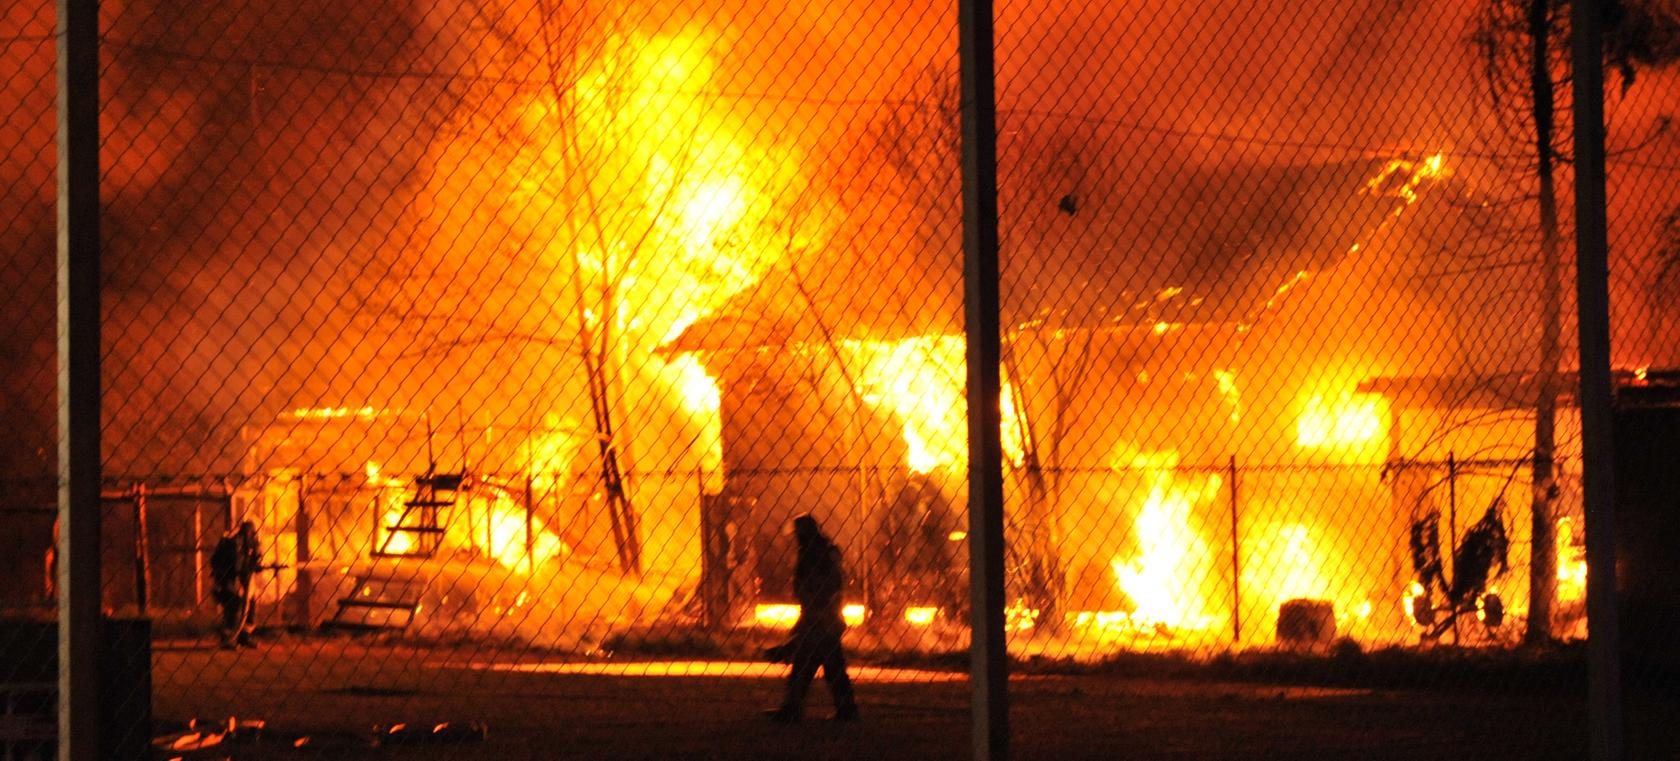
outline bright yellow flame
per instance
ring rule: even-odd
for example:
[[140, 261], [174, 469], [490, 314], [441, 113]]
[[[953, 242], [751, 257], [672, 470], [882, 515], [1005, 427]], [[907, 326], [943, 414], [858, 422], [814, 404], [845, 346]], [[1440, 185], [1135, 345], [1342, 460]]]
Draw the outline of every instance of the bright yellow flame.
[[920, 474], [929, 473], [945, 463], [926, 443], [911, 424], [907, 422], [903, 429], [903, 436], [908, 450], [907, 459], [907, 464], [911, 471]]
[[[546, 531], [541, 521], [534, 516], [527, 516], [524, 507], [504, 496], [497, 494], [488, 499], [474, 499], [474, 507], [483, 510], [484, 525], [477, 526], [470, 541], [471, 546], [510, 570], [527, 571], [533, 559], [540, 563], [552, 558], [562, 551], [563, 545], [559, 538]], [[529, 518], [533, 540], [529, 555], [526, 550], [526, 523]]]
[[393, 531], [390, 527], [400, 525], [404, 517], [405, 505], [411, 494], [403, 488], [402, 479], [381, 477], [381, 468], [376, 462], [370, 461], [365, 464], [364, 470], [367, 480], [367, 486], [375, 492], [376, 503], [383, 506], [378, 529], [379, 535], [375, 537], [375, 548], [380, 551], [399, 554], [410, 552], [417, 546], [414, 535], [405, 531]]
[[706, 371], [696, 358], [691, 355], [682, 355], [668, 363], [673, 371], [680, 377], [676, 382], [684, 408], [692, 414], [698, 416], [715, 415], [719, 413], [721, 406], [721, 392], [715, 380]]
[[391, 527], [402, 525], [405, 509], [401, 504], [390, 504], [383, 512], [381, 530], [386, 532], [380, 551], [399, 554], [411, 552], [416, 548], [417, 544], [412, 533], [407, 531], [395, 530]]
[[934, 620], [938, 613], [939, 609], [935, 607], [910, 607], [905, 610], [904, 617], [907, 623], [917, 626], [926, 626], [931, 624]]
[[[1284, 523], [1272, 531], [1267, 526], [1260, 529], [1260, 539], [1249, 549], [1248, 570], [1245, 574], [1245, 586], [1257, 592], [1269, 610], [1276, 611], [1283, 603], [1293, 599], [1333, 600], [1336, 591], [1333, 574], [1326, 572], [1328, 560], [1308, 525], [1301, 523]], [[1340, 611], [1347, 606], [1337, 603], [1335, 608]]]
[[1011, 382], [1006, 379], [1001, 383], [1000, 404], [1000, 429], [1001, 447], [1005, 456], [1013, 466], [1020, 467], [1025, 462], [1025, 450], [1022, 436], [1024, 428], [1021, 413], [1017, 408]]
[[719, 493], [724, 487], [721, 401], [721, 389], [695, 356], [686, 354], [674, 358], [667, 362], [650, 362], [648, 366], [654, 369], [660, 378], [676, 389], [682, 407], [699, 429], [698, 434], [691, 446], [694, 453], [698, 454], [700, 468], [704, 482], [702, 488], [708, 493]]
[[1409, 205], [1418, 199], [1418, 192], [1423, 183], [1446, 176], [1444, 155], [1437, 153], [1421, 161], [1402, 159], [1391, 160], [1374, 176], [1366, 183], [1366, 191], [1374, 195], [1401, 198]]
[[1356, 620], [1363, 621], [1368, 620], [1374, 611], [1374, 605], [1372, 601], [1368, 599], [1362, 600], [1353, 607], [1351, 614]]
[[1134, 622], [1149, 622], [1182, 629], [1204, 629], [1213, 624], [1202, 589], [1200, 566], [1208, 554], [1206, 545], [1192, 527], [1191, 517], [1196, 505], [1217, 495], [1223, 480], [1217, 475], [1190, 476], [1182, 485], [1172, 472], [1178, 461], [1177, 452], [1137, 453], [1117, 458], [1116, 467], [1142, 468], [1150, 490], [1134, 522], [1140, 550], [1133, 558], [1113, 557], [1110, 565], [1119, 586], [1136, 606], [1131, 617]]
[[1012, 631], [1025, 631], [1033, 629], [1041, 615], [1041, 610], [1027, 606], [1024, 600], [1018, 599], [1005, 609], [1006, 619], [1006, 629]]
[[573, 460], [578, 454], [583, 443], [582, 438], [570, 430], [564, 429], [533, 434], [526, 442], [529, 472], [533, 488], [546, 490], [564, 483], [569, 477]]
[[862, 623], [865, 616], [865, 606], [858, 604], [846, 604], [842, 610], [842, 618], [848, 626], [856, 626]]
[[[510, 570], [528, 573], [534, 563], [539, 565], [566, 552], [564, 541], [545, 529], [543, 522], [535, 516], [527, 516], [525, 507], [499, 490], [464, 497], [453, 506], [440, 509], [436, 517], [443, 534], [435, 547], [440, 553], [466, 550], [491, 559]], [[406, 503], [414, 497], [413, 489], [404, 486], [399, 479], [379, 479], [377, 465], [369, 462], [370, 486], [378, 489], [379, 501], [383, 506], [377, 546], [384, 552], [399, 554], [414, 552], [420, 545], [417, 533], [393, 528], [399, 526], [416, 527], [420, 512], [407, 515]], [[526, 543], [527, 519], [532, 537], [528, 554]]]
[[845, 346], [861, 359], [860, 384], [874, 392], [868, 397], [903, 421], [902, 432], [907, 451], [907, 466], [915, 472], [926, 473], [966, 462], [966, 424], [963, 414], [963, 392], [964, 342], [960, 337], [930, 336], [913, 338], [894, 343], [855, 341], [846, 342]]
[[1416, 618], [1416, 601], [1425, 596], [1426, 590], [1420, 582], [1414, 580], [1409, 585], [1402, 598], [1402, 611], [1410, 622], [1415, 625], [1424, 625]]
[[[732, 176], [705, 179], [698, 183], [683, 186], [677, 192], [677, 208], [680, 221], [679, 234], [684, 244], [692, 248], [714, 247], [720, 243], [719, 239], [747, 212], [749, 204], [747, 187], [741, 179]], [[738, 271], [730, 274], [744, 276], [748, 275], [738, 263], [730, 262], [737, 265]]]
[[1580, 603], [1586, 599], [1586, 588], [1588, 571], [1584, 547], [1576, 544], [1574, 522], [1572, 518], [1564, 518], [1557, 521], [1556, 536], [1557, 573], [1556, 596], [1561, 603]]
[[305, 408], [293, 409], [292, 414], [295, 418], [304, 419], [319, 420], [340, 419], [350, 417], [369, 418], [376, 417], [381, 412], [370, 405], [358, 408], [346, 407]]
[[[708, 102], [705, 94], [717, 68], [709, 55], [718, 41], [698, 31], [672, 34], [610, 34], [580, 65], [575, 86], [562, 97], [542, 90], [516, 96], [503, 113], [486, 116], [498, 129], [481, 132], [512, 135], [512, 141], [475, 141], [468, 130], [437, 155], [438, 209], [479, 209], [459, 224], [485, 224], [477, 218], [488, 208], [516, 232], [512, 239], [537, 243], [549, 279], [538, 284], [560, 292], [536, 296], [540, 304], [559, 298], [586, 298], [600, 303], [579, 303], [543, 320], [581, 320], [588, 326], [616, 325], [614, 350], [633, 371], [624, 381], [665, 384], [688, 413], [704, 419], [716, 415], [716, 387], [693, 362], [670, 369], [650, 360], [652, 350], [719, 308], [767, 272], [787, 248], [787, 237], [810, 241], [819, 225], [815, 214], [792, 230], [766, 223], [785, 200], [805, 164], [779, 144], [743, 132], [737, 116]], [[581, 280], [586, 297], [570, 296], [572, 281]], [[562, 465], [571, 455], [538, 455]], [[570, 446], [550, 446], [551, 451], [571, 452]], [[547, 335], [555, 326], [537, 328]]]
[[1237, 384], [1235, 371], [1220, 369], [1213, 372], [1221, 395], [1231, 407], [1230, 422], [1235, 423], [1240, 422], [1241, 408], [1241, 395]]
[[1315, 393], [1305, 401], [1296, 425], [1297, 443], [1305, 449], [1329, 450], [1352, 455], [1368, 455], [1381, 450], [1380, 443], [1386, 431], [1385, 419], [1386, 401], [1380, 395], [1343, 392], [1339, 394]]

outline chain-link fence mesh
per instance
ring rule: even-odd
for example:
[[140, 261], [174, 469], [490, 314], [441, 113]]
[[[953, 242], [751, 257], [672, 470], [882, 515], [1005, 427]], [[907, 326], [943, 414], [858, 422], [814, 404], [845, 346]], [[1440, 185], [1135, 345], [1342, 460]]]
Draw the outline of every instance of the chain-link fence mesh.
[[[738, 735], [722, 757], [800, 753], [790, 738], [715, 722], [781, 700], [789, 666], [848, 671], [822, 644], [838, 631], [863, 703], [917, 731], [837, 740], [840, 754], [937, 756], [959, 749], [969, 629], [960, 104], [955, 8], [881, 1], [832, 7], [629, 0], [196, 4], [133, 0], [103, 8], [104, 607], [117, 619], [150, 622], [151, 671], [125, 690], [177, 755], [199, 742], [254, 755], [286, 747], [349, 759], [400, 742], [446, 743], [445, 756], [497, 737], [533, 757], [630, 755], [659, 718], [683, 724], [692, 740]], [[1407, 757], [1445, 752], [1579, 755], [1586, 739], [1578, 707], [1517, 710], [1508, 695], [1581, 665], [1586, 575], [1576, 368], [1567, 4], [1535, 2], [1070, 6], [1013, 0], [996, 9], [1007, 628], [1009, 653], [1030, 670], [1091, 670], [1110, 703], [1148, 714], [1153, 687], [1114, 685], [1111, 671], [1434, 687], [1477, 681], [1504, 691], [1396, 698], [1374, 740]], [[1662, 0], [1622, 0], [1606, 15], [1612, 323], [1622, 497], [1629, 647], [1673, 664], [1674, 453], [1680, 342], [1672, 304], [1680, 284], [1680, 156], [1673, 127], [1680, 12]], [[54, 7], [33, 0], [10, 5], [0, 47], [0, 173], [5, 401], [3, 560], [8, 651], [51, 649], [55, 530]], [[1211, 699], [1203, 748], [1360, 754], [1332, 732], [1271, 739]], [[1023, 735], [1054, 750], [1063, 704], [1028, 685]], [[18, 706], [50, 697], [51, 671], [3, 672]], [[1453, 722], [1479, 710], [1508, 720], [1498, 733]], [[830, 539], [844, 572], [838, 601], [826, 593]], [[822, 536], [793, 528], [808, 513]]]

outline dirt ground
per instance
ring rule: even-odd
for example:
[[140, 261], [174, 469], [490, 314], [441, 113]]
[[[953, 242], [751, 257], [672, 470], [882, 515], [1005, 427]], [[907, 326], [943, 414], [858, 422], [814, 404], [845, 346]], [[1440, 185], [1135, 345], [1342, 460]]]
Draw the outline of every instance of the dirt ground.
[[[792, 726], [771, 725], [758, 712], [779, 698], [781, 672], [764, 665], [664, 661], [581, 665], [474, 648], [371, 645], [340, 639], [303, 639], [265, 644], [255, 650], [223, 651], [193, 643], [159, 643], [154, 652], [153, 703], [156, 720], [255, 718], [267, 722], [261, 735], [197, 753], [163, 754], [158, 758], [496, 759], [969, 759], [969, 685], [959, 673], [857, 667], [863, 721], [839, 725], [823, 720], [830, 706], [822, 684], [815, 685], [806, 721]], [[1009, 694], [1015, 759], [1581, 759], [1587, 753], [1586, 712], [1580, 697], [1560, 693], [1514, 694], [1509, 691], [1336, 689], [1091, 674], [1013, 678]], [[1680, 760], [1680, 702], [1652, 697], [1628, 705], [1630, 758]], [[483, 722], [485, 739], [450, 744], [368, 745], [376, 725], [445, 723]]]

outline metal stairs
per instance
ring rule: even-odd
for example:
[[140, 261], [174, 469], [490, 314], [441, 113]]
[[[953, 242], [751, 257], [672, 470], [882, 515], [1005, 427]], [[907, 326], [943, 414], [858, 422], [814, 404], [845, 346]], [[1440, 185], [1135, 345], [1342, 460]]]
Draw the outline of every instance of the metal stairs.
[[441, 547], [448, 513], [468, 486], [464, 475], [428, 473], [417, 478], [415, 496], [404, 503], [403, 511], [393, 524], [383, 525], [384, 537], [370, 554], [376, 564], [356, 576], [349, 595], [339, 599], [336, 613], [325, 625], [329, 628], [367, 631], [406, 629], [414, 622], [429, 580], [402, 567], [401, 560], [434, 558]]

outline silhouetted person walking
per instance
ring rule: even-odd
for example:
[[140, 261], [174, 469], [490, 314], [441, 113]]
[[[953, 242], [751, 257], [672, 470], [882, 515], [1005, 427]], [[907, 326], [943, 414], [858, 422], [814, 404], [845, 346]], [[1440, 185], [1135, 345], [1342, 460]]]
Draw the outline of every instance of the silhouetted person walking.
[[210, 561], [214, 597], [222, 608], [220, 635], [224, 649], [251, 645], [250, 633], [253, 616], [251, 601], [251, 582], [261, 563], [261, 551], [254, 524], [244, 520], [237, 529], [223, 536], [216, 546]]
[[820, 667], [832, 694], [836, 720], [850, 721], [860, 718], [840, 641], [845, 625], [842, 613], [845, 578], [839, 548], [822, 532], [814, 518], [807, 514], [794, 519], [793, 526], [798, 548], [794, 584], [795, 595], [800, 605], [800, 615], [787, 642], [768, 651], [773, 660], [791, 665], [784, 701], [780, 707], [766, 711], [766, 715], [778, 722], [794, 722], [801, 717], [805, 695]]

